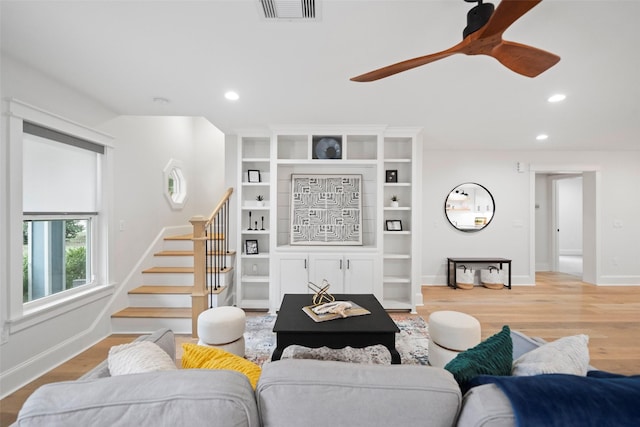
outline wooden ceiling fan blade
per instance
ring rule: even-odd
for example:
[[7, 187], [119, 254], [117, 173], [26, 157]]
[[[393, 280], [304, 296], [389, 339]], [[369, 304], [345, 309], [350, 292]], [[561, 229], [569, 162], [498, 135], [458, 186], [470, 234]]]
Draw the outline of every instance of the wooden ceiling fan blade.
[[461, 53], [462, 49], [468, 44], [468, 40], [462, 40], [464, 41], [446, 50], [432, 54], [403, 61], [351, 78], [350, 81], [361, 82], [369, 82], [377, 80], [430, 63], [457, 53]]
[[552, 53], [533, 47], [513, 42], [504, 41], [494, 48], [490, 54], [505, 66], [515, 72], [528, 77], [535, 77], [553, 66], [560, 61], [560, 57]]
[[501, 34], [511, 25], [522, 16], [543, 0], [502, 0], [499, 4], [487, 23], [484, 27], [478, 31], [481, 38], [489, 37], [497, 34]]

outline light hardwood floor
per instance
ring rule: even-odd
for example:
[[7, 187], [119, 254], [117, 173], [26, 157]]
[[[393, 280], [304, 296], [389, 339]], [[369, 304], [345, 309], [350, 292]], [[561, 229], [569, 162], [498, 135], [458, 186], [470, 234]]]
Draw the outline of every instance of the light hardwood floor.
[[512, 329], [550, 341], [567, 335], [586, 334], [590, 337], [589, 344], [591, 364], [599, 369], [626, 374], [640, 374], [640, 287], [634, 286], [599, 287], [581, 282], [577, 277], [566, 274], [545, 272], [536, 274], [536, 286], [515, 286], [510, 290], [494, 290], [478, 287], [471, 290], [455, 290], [443, 287], [422, 287], [425, 306], [418, 309], [418, 313], [426, 319], [430, 313], [439, 310], [452, 310], [464, 312], [477, 318], [481, 322], [483, 339], [498, 332], [505, 323]]
[[[553, 340], [563, 336], [584, 333], [590, 336], [589, 346], [592, 364], [600, 369], [626, 374], [640, 374], [640, 287], [598, 287], [580, 282], [576, 277], [559, 273], [537, 273], [537, 286], [514, 286], [512, 290], [491, 290], [477, 287], [471, 290], [454, 290], [445, 286], [423, 287], [424, 306], [418, 308], [418, 313], [427, 320], [430, 313], [440, 310], [452, 310], [465, 312], [477, 318], [481, 322], [483, 339], [498, 332], [505, 324], [528, 335]], [[7, 426], [13, 422], [25, 399], [40, 385], [52, 382], [76, 379], [105, 358], [111, 346], [132, 341], [136, 335], [112, 335], [91, 348], [0, 401], [0, 425]]]

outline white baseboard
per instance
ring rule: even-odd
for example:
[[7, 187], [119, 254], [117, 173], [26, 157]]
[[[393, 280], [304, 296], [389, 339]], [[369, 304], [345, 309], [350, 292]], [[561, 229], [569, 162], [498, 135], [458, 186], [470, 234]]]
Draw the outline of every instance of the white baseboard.
[[[447, 286], [447, 280], [446, 275], [422, 275], [421, 280], [422, 286]], [[526, 275], [512, 275], [511, 281], [513, 286], [535, 286], [535, 277], [531, 278], [530, 276]], [[476, 279], [477, 283], [479, 280], [479, 275]]]
[[605, 275], [600, 277], [598, 281], [597, 286], [640, 286], [640, 276], [636, 275]]

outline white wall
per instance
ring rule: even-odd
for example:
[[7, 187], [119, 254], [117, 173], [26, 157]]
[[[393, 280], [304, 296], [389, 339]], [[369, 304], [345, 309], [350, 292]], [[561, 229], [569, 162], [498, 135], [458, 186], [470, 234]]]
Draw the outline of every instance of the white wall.
[[551, 207], [551, 193], [550, 184], [547, 174], [536, 174], [535, 191], [535, 271], [551, 271], [552, 267], [552, 251], [550, 235], [550, 231], [552, 226]]
[[[111, 241], [109, 281], [116, 286], [114, 295], [69, 308], [47, 322], [36, 322], [18, 331], [10, 331], [6, 323], [10, 284], [7, 263], [7, 235], [14, 234], [7, 226], [8, 211], [22, 212], [22, 206], [8, 206], [6, 195], [10, 186], [21, 184], [8, 182], [7, 137], [6, 115], [4, 115], [0, 161], [3, 190], [0, 229], [2, 240], [2, 263], [0, 271], [0, 320], [2, 324], [2, 338], [0, 348], [0, 388], [3, 396], [59, 364], [111, 333], [110, 315], [126, 303], [126, 290], [141, 283], [135, 280], [134, 268], [163, 228], [175, 225], [189, 225], [188, 220], [196, 214], [209, 214], [224, 190], [224, 135], [204, 118], [118, 116], [103, 105], [3, 55], [1, 92], [4, 97], [12, 97], [114, 136], [114, 150], [113, 173], [115, 178], [109, 222]], [[163, 169], [171, 158], [182, 161], [189, 186], [189, 196], [182, 210], [173, 210], [164, 195]], [[124, 231], [119, 231], [120, 221], [124, 221]]]
[[[535, 247], [530, 224], [535, 213], [531, 201], [536, 198], [531, 196], [531, 173], [517, 173], [516, 162], [523, 162], [528, 167], [533, 164], [555, 166], [561, 171], [566, 165], [580, 165], [600, 168], [600, 193], [597, 198], [599, 213], [597, 223], [600, 257], [597, 284], [640, 284], [640, 222], [634, 220], [640, 210], [640, 198], [623, 196], [633, 193], [640, 179], [640, 151], [613, 152], [601, 151], [579, 152], [545, 151], [476, 151], [472, 152], [425, 150], [423, 162], [423, 183], [422, 187], [424, 228], [423, 235], [422, 280], [424, 284], [446, 284], [446, 256], [472, 257], [491, 256], [513, 259], [513, 284], [535, 284], [535, 266], [530, 266], [530, 251]], [[444, 217], [444, 201], [450, 190], [463, 182], [476, 182], [485, 186], [493, 195], [496, 205], [494, 220], [485, 230], [475, 233], [466, 233], [455, 230]]]

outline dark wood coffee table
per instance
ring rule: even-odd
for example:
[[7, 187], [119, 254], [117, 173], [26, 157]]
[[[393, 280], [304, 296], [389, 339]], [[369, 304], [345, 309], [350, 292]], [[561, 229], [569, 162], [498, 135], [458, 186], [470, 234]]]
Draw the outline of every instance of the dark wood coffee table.
[[312, 294], [285, 294], [273, 329], [276, 334], [277, 343], [272, 357], [273, 361], [280, 359], [285, 348], [291, 345], [299, 345], [312, 348], [317, 348], [325, 346], [334, 349], [347, 347], [360, 348], [381, 344], [389, 350], [392, 364], [401, 364], [401, 358], [395, 347], [395, 336], [400, 330], [373, 294], [334, 294], [336, 301], [352, 301], [371, 312], [371, 314], [338, 319], [322, 322], [314, 322], [301, 308], [312, 304]]

